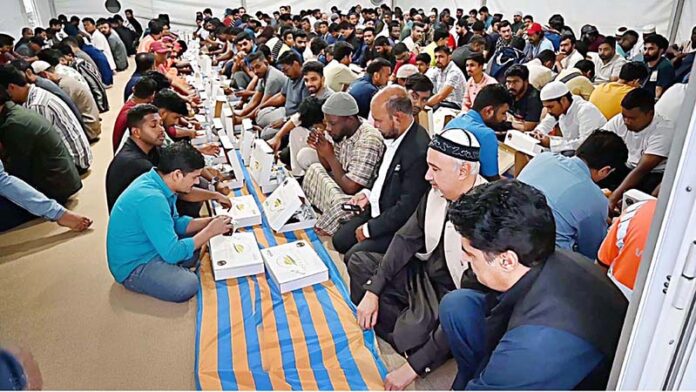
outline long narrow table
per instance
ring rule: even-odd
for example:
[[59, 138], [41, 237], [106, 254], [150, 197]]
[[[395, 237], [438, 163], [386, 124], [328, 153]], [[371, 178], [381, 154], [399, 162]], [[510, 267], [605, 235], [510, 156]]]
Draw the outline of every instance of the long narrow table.
[[[304, 289], [282, 294], [268, 273], [260, 275], [215, 282], [209, 257], [204, 253], [199, 274], [200, 282], [196, 328], [196, 353], [195, 368], [197, 388], [201, 390], [247, 390], [251, 389], [262, 390], [276, 389], [289, 390], [353, 390], [382, 389], [386, 370], [378, 354], [375, 337], [373, 331], [363, 331], [357, 324], [354, 306], [350, 300], [348, 291], [334, 263], [313, 230], [305, 230], [279, 234], [273, 232], [264, 216], [263, 224], [252, 228], [261, 249], [302, 239], [310, 243], [328, 267], [330, 280]], [[255, 185], [249, 175], [247, 169], [243, 168], [246, 185], [234, 195], [251, 194], [260, 207], [265, 197]]]

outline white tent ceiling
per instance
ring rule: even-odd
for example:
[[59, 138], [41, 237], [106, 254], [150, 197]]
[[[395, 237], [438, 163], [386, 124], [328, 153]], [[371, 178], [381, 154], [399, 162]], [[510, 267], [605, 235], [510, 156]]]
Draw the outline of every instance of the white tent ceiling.
[[[669, 37], [674, 8], [680, 0], [522, 0], [518, 1], [504, 0], [484, 0], [492, 11], [509, 15], [518, 10], [535, 16], [538, 21], [545, 22], [554, 13], [564, 14], [567, 23], [577, 32], [584, 23], [595, 24], [602, 33], [611, 34], [619, 26], [624, 25], [634, 28], [639, 28], [646, 24], [655, 24], [659, 33]], [[191, 27], [194, 13], [206, 7], [211, 7], [216, 15], [222, 15], [224, 9], [238, 7], [244, 2], [252, 13], [258, 10], [270, 12], [285, 4], [291, 4], [295, 10], [310, 8], [320, 8], [328, 11], [331, 6], [335, 5], [342, 9], [347, 9], [351, 5], [359, 3], [365, 6], [371, 6], [371, 0], [167, 0], [119, 0], [123, 10], [130, 8], [144, 21], [161, 13], [168, 13], [174, 25]], [[99, 17], [110, 15], [104, 7], [104, 0], [30, 0], [35, 4], [43, 25], [47, 25], [48, 20], [58, 14]], [[2, 0], [3, 11], [0, 15], [0, 30], [15, 36], [19, 34], [20, 28], [29, 24], [22, 0]], [[450, 9], [461, 8], [467, 10], [481, 6], [482, 0], [440, 0], [426, 3], [421, 0], [393, 0], [394, 4], [406, 10], [412, 7], [423, 8], [437, 7], [441, 9], [448, 6]], [[684, 0], [681, 15], [677, 23], [676, 34], [676, 41], [681, 42], [689, 39], [692, 27], [696, 24], [696, 0]], [[392, 4], [392, 0], [382, 0], [388, 4]]]

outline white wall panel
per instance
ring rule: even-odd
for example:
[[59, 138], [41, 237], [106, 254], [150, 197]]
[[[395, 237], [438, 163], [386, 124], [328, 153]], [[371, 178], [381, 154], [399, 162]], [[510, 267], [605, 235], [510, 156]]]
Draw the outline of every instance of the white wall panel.
[[690, 40], [691, 32], [692, 28], [696, 25], [696, 0], [685, 0], [682, 14], [679, 23], [676, 42], [681, 43]]
[[639, 29], [646, 24], [655, 24], [659, 34], [668, 35], [668, 26], [674, 0], [535, 0], [521, 1], [499, 0], [488, 0], [487, 4], [492, 13], [500, 12], [510, 18], [516, 10], [533, 15], [537, 21], [545, 25], [552, 14], [559, 13], [563, 15], [567, 24], [578, 34], [583, 24], [594, 24], [602, 34], [613, 34], [618, 26], [626, 26]]
[[23, 7], [21, 0], [0, 0], [2, 3], [0, 15], [0, 32], [8, 34], [14, 37], [19, 37], [22, 28], [28, 25], [28, 20]]

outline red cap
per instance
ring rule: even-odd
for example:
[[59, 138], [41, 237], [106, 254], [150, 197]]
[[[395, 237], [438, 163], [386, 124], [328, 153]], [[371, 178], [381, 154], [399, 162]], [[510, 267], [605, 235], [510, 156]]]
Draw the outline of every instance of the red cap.
[[160, 41], [155, 41], [151, 44], [150, 49], [150, 51], [154, 53], [164, 54], [170, 52], [171, 50], [166, 44]]
[[542, 27], [539, 23], [533, 23], [529, 29], [527, 31], [527, 35], [536, 34], [543, 32], [543, 28]]

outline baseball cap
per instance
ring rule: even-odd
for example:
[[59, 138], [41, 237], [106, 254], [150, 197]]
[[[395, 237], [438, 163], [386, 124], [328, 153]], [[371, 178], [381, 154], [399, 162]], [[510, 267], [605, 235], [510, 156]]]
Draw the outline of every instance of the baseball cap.
[[150, 51], [154, 53], [164, 54], [170, 52], [171, 50], [168, 45], [163, 42], [159, 41], [155, 41], [151, 44], [150, 48]]
[[543, 32], [543, 28], [542, 28], [541, 24], [534, 22], [527, 31], [527, 34], [537, 34]]
[[542, 101], [546, 101], [558, 99], [568, 94], [570, 91], [567, 86], [563, 82], [557, 81], [552, 81], [543, 87], [540, 93], [540, 98]]

